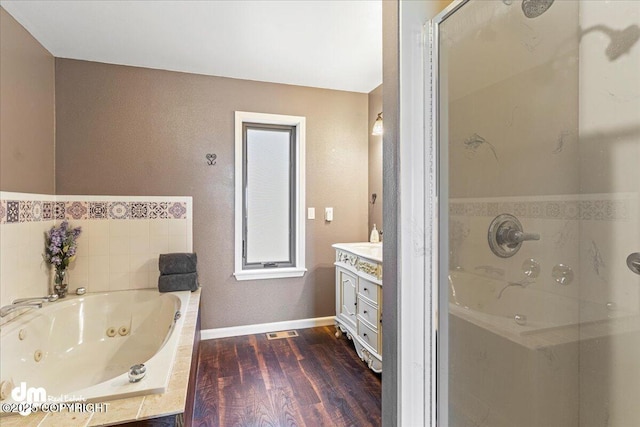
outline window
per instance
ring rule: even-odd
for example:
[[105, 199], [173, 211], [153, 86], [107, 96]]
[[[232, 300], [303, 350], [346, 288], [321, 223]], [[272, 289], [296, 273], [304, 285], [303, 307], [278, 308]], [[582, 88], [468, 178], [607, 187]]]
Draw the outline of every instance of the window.
[[248, 280], [304, 276], [305, 270], [304, 205], [305, 117], [242, 112], [236, 112], [235, 119], [235, 178], [235, 276], [237, 280]]

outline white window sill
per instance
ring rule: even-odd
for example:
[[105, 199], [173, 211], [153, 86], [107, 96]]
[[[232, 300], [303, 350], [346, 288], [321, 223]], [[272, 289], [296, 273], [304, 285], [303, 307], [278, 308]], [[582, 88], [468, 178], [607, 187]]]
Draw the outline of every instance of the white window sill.
[[303, 277], [307, 269], [305, 268], [270, 268], [266, 269], [246, 270], [234, 272], [234, 275], [238, 281], [267, 279], [286, 278]]

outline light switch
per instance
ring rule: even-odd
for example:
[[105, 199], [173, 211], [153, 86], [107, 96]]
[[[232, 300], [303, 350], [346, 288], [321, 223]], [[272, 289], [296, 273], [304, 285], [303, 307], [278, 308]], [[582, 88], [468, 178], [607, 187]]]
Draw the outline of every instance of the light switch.
[[325, 221], [329, 222], [333, 221], [333, 208], [331, 207], [326, 207], [325, 210]]
[[308, 210], [308, 214], [307, 219], [312, 220], [316, 219], [315, 218], [315, 208], [313, 207], [309, 207]]

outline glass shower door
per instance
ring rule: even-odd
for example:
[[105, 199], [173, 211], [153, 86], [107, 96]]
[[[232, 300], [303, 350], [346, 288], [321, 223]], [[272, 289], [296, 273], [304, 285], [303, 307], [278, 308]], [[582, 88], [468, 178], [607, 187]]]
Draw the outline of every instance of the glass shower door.
[[640, 426], [640, 70], [640, 1], [471, 0], [456, 2], [434, 21], [434, 40], [440, 182], [439, 386], [438, 411], [440, 426], [621, 426]]

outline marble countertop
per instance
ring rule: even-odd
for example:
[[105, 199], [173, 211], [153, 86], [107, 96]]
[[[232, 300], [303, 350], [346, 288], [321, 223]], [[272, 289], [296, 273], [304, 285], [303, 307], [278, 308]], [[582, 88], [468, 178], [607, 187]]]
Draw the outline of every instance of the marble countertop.
[[353, 243], [337, 243], [331, 246], [334, 248], [342, 250], [377, 262], [382, 263], [382, 242], [378, 243], [360, 242]]
[[94, 426], [112, 425], [182, 413], [185, 409], [187, 392], [200, 298], [200, 289], [191, 294], [186, 312], [186, 316], [176, 354], [168, 387], [165, 393], [140, 396], [115, 400], [105, 401], [108, 405], [106, 412], [73, 412], [65, 411], [57, 413], [34, 413], [24, 417], [19, 415], [3, 416], [1, 422], [2, 427], [21, 427], [36, 426], [40, 427], [75, 426], [89, 427]]

